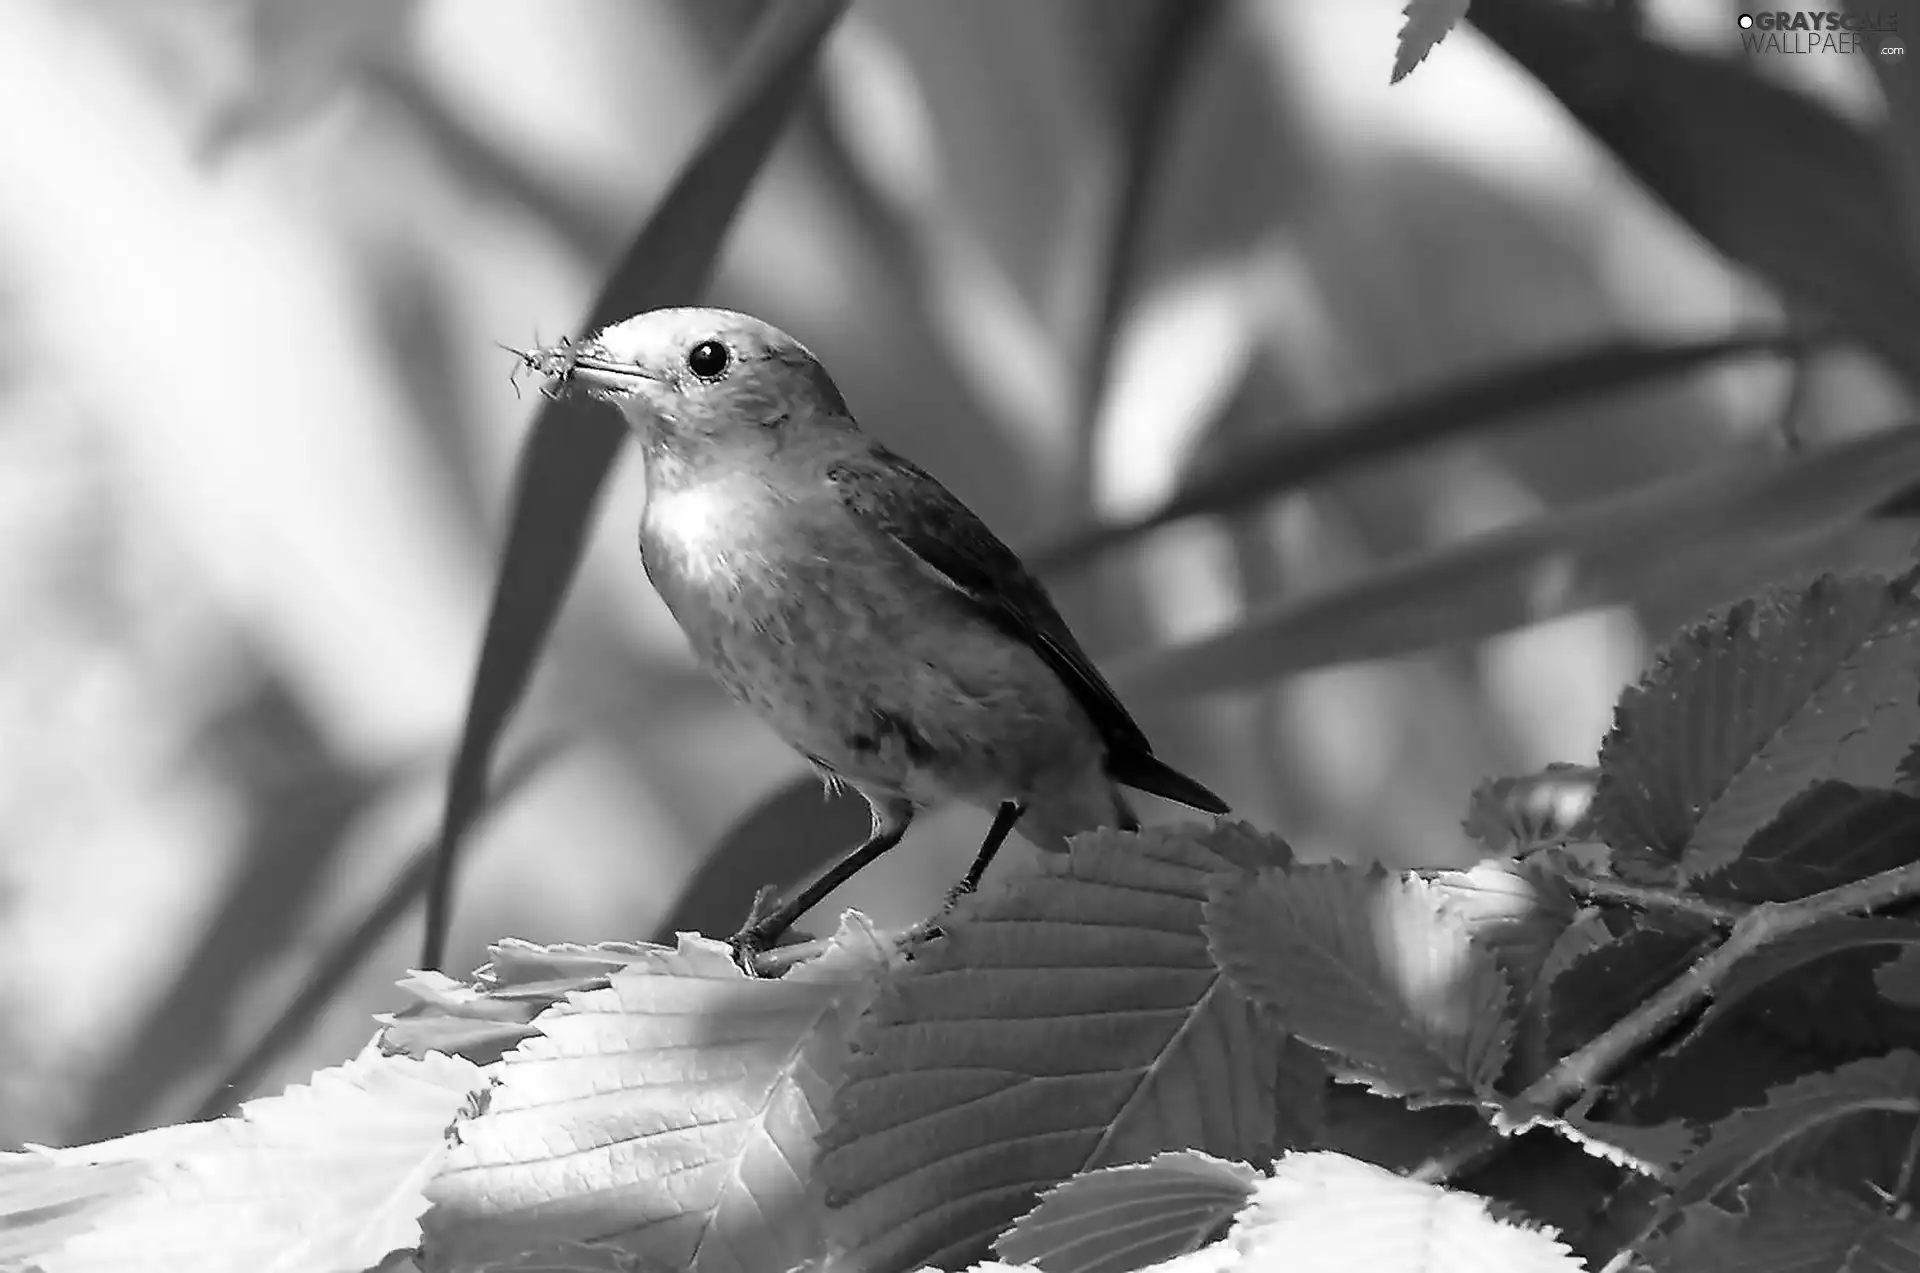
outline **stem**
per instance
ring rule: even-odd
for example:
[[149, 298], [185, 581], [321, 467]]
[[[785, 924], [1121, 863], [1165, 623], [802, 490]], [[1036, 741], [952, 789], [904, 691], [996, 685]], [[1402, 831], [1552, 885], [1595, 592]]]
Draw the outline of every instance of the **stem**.
[[[1630, 1058], [1711, 997], [1714, 989], [1734, 965], [1772, 942], [1828, 919], [1871, 912], [1920, 895], [1920, 862], [1884, 872], [1789, 903], [1766, 903], [1749, 908], [1735, 923], [1727, 939], [1614, 1026], [1562, 1060], [1508, 1104], [1514, 1110], [1553, 1115], [1609, 1077]], [[1502, 1142], [1501, 1134], [1484, 1123], [1454, 1138], [1412, 1172], [1412, 1178], [1437, 1184], [1474, 1168], [1494, 1152]]]
[[1642, 910], [1675, 912], [1706, 920], [1720, 927], [1732, 927], [1752, 909], [1747, 905], [1714, 900], [1663, 889], [1573, 875], [1560, 875], [1561, 880], [1580, 900], [1594, 904], [1618, 904]]

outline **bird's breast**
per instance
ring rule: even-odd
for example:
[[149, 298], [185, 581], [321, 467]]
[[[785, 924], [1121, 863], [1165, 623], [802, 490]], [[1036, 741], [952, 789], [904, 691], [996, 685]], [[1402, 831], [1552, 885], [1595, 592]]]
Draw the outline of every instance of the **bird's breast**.
[[748, 507], [712, 492], [677, 492], [651, 500], [642, 538], [647, 573], [686, 635], [698, 660], [736, 699], [766, 720], [790, 745], [865, 790], [904, 793], [918, 802], [1016, 792], [1022, 779], [1056, 767], [1096, 771], [1099, 741], [1065, 686], [1030, 648], [985, 622], [953, 589], [935, 580], [886, 535], [847, 516], [843, 505], [799, 502]]

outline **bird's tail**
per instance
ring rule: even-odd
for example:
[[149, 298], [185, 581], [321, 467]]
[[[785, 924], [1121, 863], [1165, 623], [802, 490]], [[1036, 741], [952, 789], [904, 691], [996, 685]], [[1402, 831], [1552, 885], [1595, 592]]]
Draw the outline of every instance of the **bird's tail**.
[[1109, 753], [1107, 764], [1107, 775], [1120, 784], [1213, 814], [1230, 813], [1229, 806], [1217, 795], [1197, 781], [1179, 772], [1143, 749]]

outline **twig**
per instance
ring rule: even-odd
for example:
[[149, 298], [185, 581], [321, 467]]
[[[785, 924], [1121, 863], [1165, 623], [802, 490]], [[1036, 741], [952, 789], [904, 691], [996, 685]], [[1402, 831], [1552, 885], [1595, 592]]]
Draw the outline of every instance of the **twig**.
[[1731, 927], [1751, 912], [1751, 907], [1737, 903], [1720, 902], [1675, 891], [1571, 874], [1561, 874], [1560, 878], [1577, 898], [1588, 903], [1624, 905], [1645, 911], [1679, 913], [1702, 919], [1721, 927]]
[[[1511, 1110], [1553, 1115], [1612, 1075], [1620, 1066], [1712, 996], [1714, 989], [1735, 965], [1768, 944], [1830, 918], [1868, 913], [1920, 895], [1920, 862], [1881, 873], [1789, 903], [1766, 903], [1752, 907], [1735, 923], [1729, 937], [1620, 1022], [1562, 1060], [1508, 1104]], [[1444, 1182], [1478, 1165], [1502, 1143], [1502, 1133], [1484, 1123], [1454, 1138], [1412, 1172], [1412, 1178], [1431, 1183]]]

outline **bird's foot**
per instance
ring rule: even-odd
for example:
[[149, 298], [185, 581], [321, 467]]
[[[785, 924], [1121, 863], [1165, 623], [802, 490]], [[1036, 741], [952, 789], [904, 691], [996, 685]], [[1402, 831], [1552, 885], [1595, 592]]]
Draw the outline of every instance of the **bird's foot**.
[[903, 949], [910, 951], [927, 942], [941, 939], [946, 934], [940, 921], [961, 899], [977, 891], [977, 882], [971, 879], [962, 879], [948, 890], [941, 905], [933, 915], [913, 926], [902, 935], [901, 944]]
[[772, 949], [790, 921], [782, 923], [779, 888], [769, 883], [757, 891], [747, 917], [738, 931], [727, 941], [735, 963], [750, 976], [760, 976], [759, 957]]

